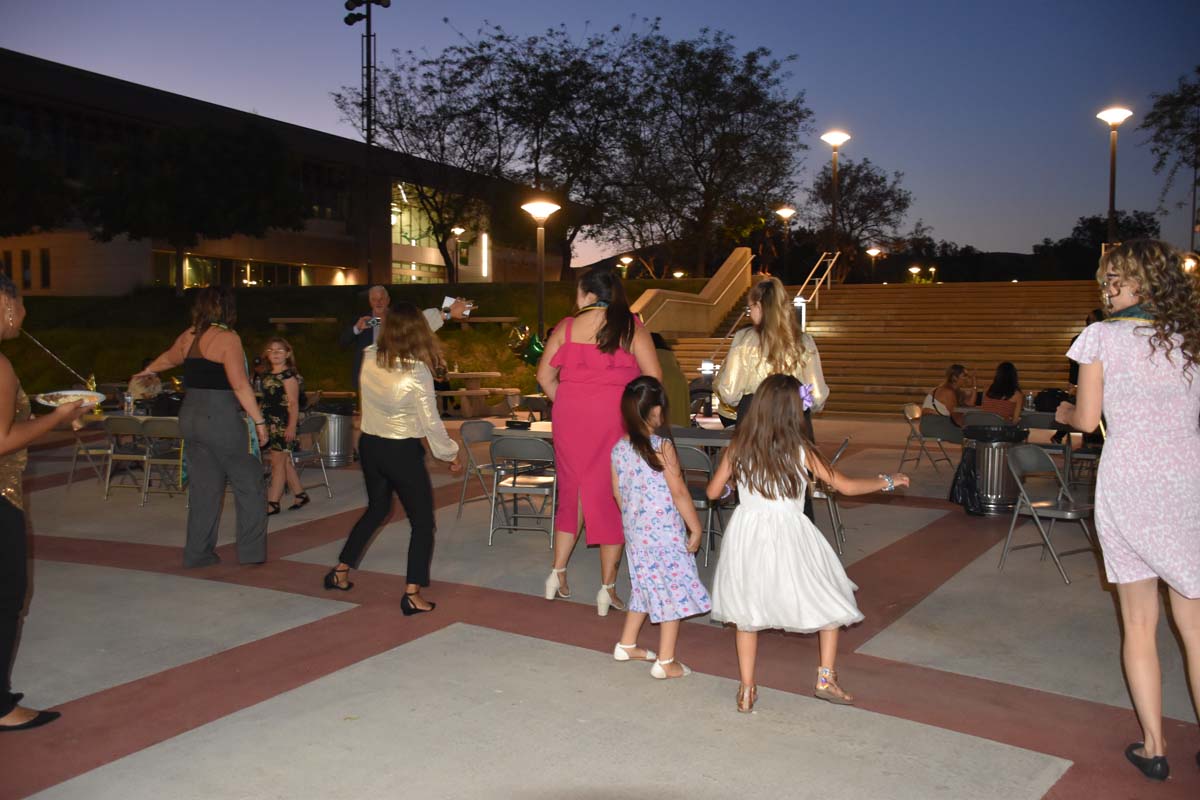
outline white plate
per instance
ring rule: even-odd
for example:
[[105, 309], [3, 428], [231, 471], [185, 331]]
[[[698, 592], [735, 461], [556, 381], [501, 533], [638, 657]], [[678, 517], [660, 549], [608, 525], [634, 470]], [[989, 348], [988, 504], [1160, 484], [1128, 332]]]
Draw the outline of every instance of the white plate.
[[83, 400], [84, 408], [96, 405], [105, 399], [105, 395], [99, 392], [84, 390], [60, 390], [36, 395], [34, 399], [41, 404], [48, 406], [55, 407], [79, 400]]

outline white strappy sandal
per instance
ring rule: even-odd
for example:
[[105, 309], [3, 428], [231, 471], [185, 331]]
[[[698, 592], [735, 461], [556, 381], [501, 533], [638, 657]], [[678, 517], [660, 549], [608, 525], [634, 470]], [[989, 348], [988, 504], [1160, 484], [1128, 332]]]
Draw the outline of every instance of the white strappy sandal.
[[636, 642], [632, 644], [624, 644], [618, 642], [615, 646], [613, 653], [613, 659], [620, 662], [637, 661], [647, 661], [656, 660], [657, 657], [654, 651], [646, 649], [643, 657], [639, 658], [635, 658], [631, 656], [629, 651], [638, 649]]

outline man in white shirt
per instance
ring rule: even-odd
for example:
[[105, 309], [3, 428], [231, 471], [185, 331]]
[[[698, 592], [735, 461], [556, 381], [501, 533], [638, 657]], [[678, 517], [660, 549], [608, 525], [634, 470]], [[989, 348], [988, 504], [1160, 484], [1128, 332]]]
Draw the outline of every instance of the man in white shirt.
[[[354, 358], [353, 385], [358, 391], [363, 349], [376, 343], [380, 327], [391, 306], [391, 298], [387, 288], [381, 285], [374, 285], [370, 289], [367, 295], [371, 313], [361, 316], [354, 324], [343, 330], [339, 340], [343, 347], [353, 347], [355, 354]], [[436, 332], [449, 320], [460, 320], [464, 317], [467, 307], [465, 300], [458, 298], [445, 310], [434, 308], [425, 309], [423, 313], [432, 331]]]

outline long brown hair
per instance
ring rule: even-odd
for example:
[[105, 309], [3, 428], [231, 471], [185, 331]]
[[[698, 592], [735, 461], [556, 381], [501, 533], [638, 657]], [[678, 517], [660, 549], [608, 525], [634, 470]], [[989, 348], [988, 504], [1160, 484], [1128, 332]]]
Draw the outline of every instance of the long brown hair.
[[[1142, 307], [1153, 317], [1153, 334], [1150, 338], [1151, 350], [1162, 350], [1170, 362], [1173, 351], [1178, 347], [1183, 361], [1184, 372], [1189, 375], [1200, 361], [1200, 271], [1184, 269], [1185, 255], [1170, 245], [1156, 240], [1142, 239], [1125, 242], [1111, 249], [1101, 258], [1096, 277], [1103, 291], [1107, 283], [1105, 273], [1111, 270], [1122, 278], [1138, 282]], [[1183, 340], [1178, 346], [1173, 338], [1177, 334]]]
[[282, 337], [278, 336], [273, 336], [268, 339], [264, 345], [260, 355], [270, 368], [270, 364], [268, 351], [274, 344], [282, 345], [287, 351], [287, 360], [285, 364], [286, 369], [296, 372], [297, 368], [294, 356], [294, 350], [288, 341]]
[[798, 371], [806, 356], [803, 334], [797, 321], [795, 311], [780, 280], [775, 277], [766, 277], [751, 288], [747, 298], [748, 303], [761, 305], [762, 321], [756, 328], [759, 339], [762, 356], [773, 372], [791, 374]]
[[579, 280], [578, 286], [582, 292], [594, 294], [598, 302], [606, 303], [604, 323], [596, 333], [596, 345], [603, 353], [612, 354], [619, 348], [629, 351], [632, 345], [636, 324], [619, 277], [612, 270], [596, 268], [592, 268], [583, 273]]
[[652, 446], [649, 435], [652, 430], [649, 420], [650, 413], [655, 406], [660, 407], [663, 426], [658, 430], [652, 431], [673, 443], [673, 439], [666, 423], [669, 413], [668, 400], [666, 391], [661, 382], [651, 376], [640, 376], [627, 384], [621, 397], [621, 409], [624, 427], [634, 449], [652, 470], [660, 472], [664, 469], [660, 455]]
[[390, 370], [406, 361], [417, 361], [425, 364], [433, 372], [441, 357], [440, 346], [423, 314], [410, 302], [398, 302], [383, 320], [377, 343], [376, 363], [382, 368]]
[[734, 481], [769, 499], [802, 497], [805, 483], [803, 476], [807, 470], [805, 458], [816, 459], [831, 470], [829, 463], [805, 433], [800, 381], [789, 375], [775, 374], [767, 377], [756, 390], [749, 411], [744, 417], [740, 416], [728, 452]]
[[236, 324], [236, 303], [233, 291], [230, 287], [220, 286], [204, 287], [197, 292], [192, 308], [192, 327], [197, 337], [214, 324], [218, 324], [233, 328]]

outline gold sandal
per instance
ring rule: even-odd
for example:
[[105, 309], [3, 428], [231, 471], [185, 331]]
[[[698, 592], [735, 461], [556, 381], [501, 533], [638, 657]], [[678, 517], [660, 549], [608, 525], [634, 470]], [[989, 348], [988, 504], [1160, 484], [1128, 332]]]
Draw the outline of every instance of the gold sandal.
[[745, 686], [739, 683], [737, 695], [737, 711], [740, 713], [751, 713], [757, 698], [757, 685]]
[[854, 697], [845, 691], [837, 684], [837, 672], [827, 667], [819, 667], [817, 681], [813, 694], [817, 698], [837, 705], [854, 705]]

